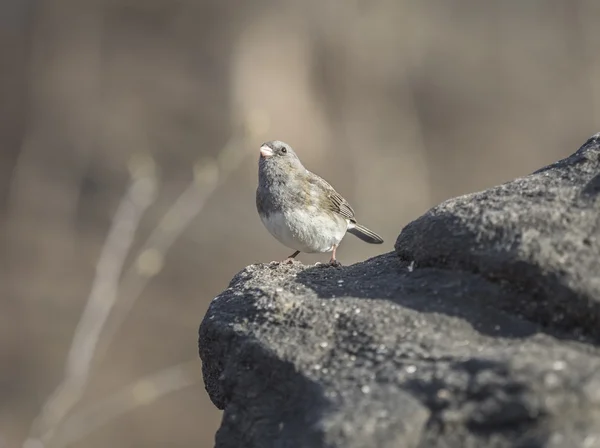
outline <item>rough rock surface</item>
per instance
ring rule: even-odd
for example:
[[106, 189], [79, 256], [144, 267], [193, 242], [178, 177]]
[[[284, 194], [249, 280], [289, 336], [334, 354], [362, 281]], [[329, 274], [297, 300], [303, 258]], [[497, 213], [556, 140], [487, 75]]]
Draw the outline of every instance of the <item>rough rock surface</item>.
[[446, 201], [407, 226], [397, 240], [396, 251], [344, 268], [267, 264], [249, 266], [234, 277], [228, 288], [213, 301], [200, 327], [199, 347], [206, 387], [215, 405], [224, 411], [222, 424], [216, 436], [217, 448], [421, 447], [600, 447], [600, 267], [600, 134], [595, 135], [572, 156], [521, 179], [481, 192]]
[[545, 325], [560, 326], [567, 330], [589, 335], [600, 341], [600, 133], [589, 140], [572, 156], [537, 171], [533, 174], [482, 192], [470, 194], [446, 201], [405, 227], [396, 243], [396, 249], [402, 258], [414, 261], [418, 266], [431, 266], [477, 273], [495, 282], [503, 281], [527, 291], [530, 299], [519, 307], [518, 303], [506, 304], [511, 313], [518, 308], [529, 318]]

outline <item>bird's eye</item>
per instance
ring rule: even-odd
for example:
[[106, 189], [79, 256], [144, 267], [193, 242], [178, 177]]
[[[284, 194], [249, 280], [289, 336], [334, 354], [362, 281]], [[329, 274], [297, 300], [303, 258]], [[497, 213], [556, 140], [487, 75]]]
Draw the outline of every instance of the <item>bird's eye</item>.
[[287, 150], [284, 146], [281, 150], [282, 153], [287, 153]]

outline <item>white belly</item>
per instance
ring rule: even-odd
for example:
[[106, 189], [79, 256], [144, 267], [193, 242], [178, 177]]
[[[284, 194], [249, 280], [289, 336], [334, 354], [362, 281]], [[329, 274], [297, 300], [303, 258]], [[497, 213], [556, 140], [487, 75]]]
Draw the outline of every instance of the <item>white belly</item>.
[[319, 252], [319, 253], [332, 251], [334, 246], [338, 245], [346, 233], [348, 226], [348, 220], [340, 216], [333, 216], [325, 214], [309, 213], [313, 210], [306, 211], [294, 210], [285, 214], [281, 213], [273, 213], [267, 218], [261, 216], [261, 220], [270, 233], [279, 241], [286, 246], [292, 249], [307, 253]]

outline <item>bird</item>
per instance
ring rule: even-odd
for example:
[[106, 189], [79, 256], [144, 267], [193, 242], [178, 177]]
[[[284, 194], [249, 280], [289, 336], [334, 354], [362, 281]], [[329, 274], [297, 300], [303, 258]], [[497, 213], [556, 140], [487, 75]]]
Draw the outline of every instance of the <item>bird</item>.
[[290, 145], [277, 139], [261, 144], [258, 165], [258, 184], [256, 192], [256, 207], [261, 220], [268, 231], [281, 243], [295, 251], [281, 263], [291, 263], [299, 253], [331, 253], [330, 265], [341, 265], [336, 258], [336, 250], [347, 232], [370, 244], [382, 244], [383, 240], [379, 235], [357, 222], [353, 208], [329, 183], [316, 174], [306, 169]]

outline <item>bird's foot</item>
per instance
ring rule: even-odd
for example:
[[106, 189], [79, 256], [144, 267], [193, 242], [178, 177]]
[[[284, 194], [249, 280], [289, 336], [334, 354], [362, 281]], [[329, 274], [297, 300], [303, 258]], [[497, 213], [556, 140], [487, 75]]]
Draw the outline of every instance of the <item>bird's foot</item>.
[[336, 253], [337, 245], [334, 245], [332, 250], [332, 254], [331, 258], [329, 262], [329, 266], [336, 267], [342, 267], [342, 265], [336, 258]]
[[329, 262], [325, 263], [323, 263], [319, 262], [315, 263], [315, 267], [319, 267], [324, 268], [334, 267], [338, 268], [342, 267], [342, 265], [338, 260], [332, 259]]
[[283, 261], [282, 260], [281, 264], [293, 264], [294, 260], [294, 258], [301, 252], [299, 251], [295, 251], [294, 253], [289, 256]]
[[329, 266], [334, 267], [338, 267], [336, 268], [342, 267], [342, 264], [337, 260], [332, 258], [329, 262]]

